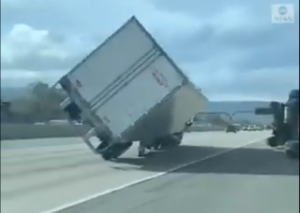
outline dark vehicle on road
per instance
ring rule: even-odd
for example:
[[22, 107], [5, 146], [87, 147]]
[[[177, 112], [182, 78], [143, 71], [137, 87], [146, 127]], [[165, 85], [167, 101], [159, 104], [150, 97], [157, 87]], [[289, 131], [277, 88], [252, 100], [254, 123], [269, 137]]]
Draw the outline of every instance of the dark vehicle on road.
[[226, 133], [237, 133], [238, 131], [237, 127], [234, 125], [231, 124], [227, 126], [225, 130]]
[[274, 147], [282, 146], [285, 147], [286, 153], [288, 157], [295, 158], [299, 158], [299, 89], [295, 89], [290, 92], [287, 103], [271, 102], [269, 108], [262, 108], [256, 109], [256, 114], [265, 115], [273, 115], [274, 119], [273, 124], [273, 130], [272, 135], [267, 141], [269, 146]]

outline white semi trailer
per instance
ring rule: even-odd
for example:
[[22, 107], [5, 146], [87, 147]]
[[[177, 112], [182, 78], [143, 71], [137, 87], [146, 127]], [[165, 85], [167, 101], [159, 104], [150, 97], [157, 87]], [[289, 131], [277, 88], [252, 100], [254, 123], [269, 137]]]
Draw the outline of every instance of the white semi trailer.
[[[136, 141], [140, 142], [140, 147], [155, 148], [164, 148], [178, 146], [181, 142], [183, 134], [190, 124], [195, 114], [204, 110], [206, 98], [189, 80], [178, 67], [139, 22], [136, 18], [132, 17], [128, 21], [67, 74], [60, 79], [59, 83], [69, 97], [60, 105], [68, 115], [71, 123], [82, 120], [91, 127], [90, 131], [82, 137], [85, 143], [96, 153], [101, 154], [104, 159], [108, 160], [116, 158], [122, 154]], [[99, 139], [100, 144], [96, 146], [92, 144], [90, 140], [94, 135]]]

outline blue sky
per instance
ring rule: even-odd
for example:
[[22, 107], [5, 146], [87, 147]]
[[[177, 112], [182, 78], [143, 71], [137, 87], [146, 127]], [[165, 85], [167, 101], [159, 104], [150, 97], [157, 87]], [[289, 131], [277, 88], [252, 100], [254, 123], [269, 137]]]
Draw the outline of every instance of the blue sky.
[[[127, 1], [111, 0], [1, 0], [1, 86], [9, 86], [20, 87], [38, 80], [53, 83], [64, 73], [68, 71], [90, 51], [125, 22], [130, 16], [135, 15], [197, 86], [201, 87], [204, 92], [210, 99], [219, 100], [242, 100], [285, 99], [289, 89], [299, 88], [299, 11], [296, 9], [296, 24], [275, 24], [271, 22], [271, 5], [279, 2], [274, 0], [228, 0], [224, 1], [216, 0], [133, 0]], [[297, 9], [300, 4], [295, 0], [281, 0], [281, 3], [293, 3]]]

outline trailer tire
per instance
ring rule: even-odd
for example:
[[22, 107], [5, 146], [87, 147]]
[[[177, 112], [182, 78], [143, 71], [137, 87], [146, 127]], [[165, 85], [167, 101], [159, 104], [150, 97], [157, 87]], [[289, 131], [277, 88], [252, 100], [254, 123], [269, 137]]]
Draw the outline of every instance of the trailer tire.
[[108, 143], [104, 142], [101, 142], [97, 147], [96, 149], [98, 153], [102, 153], [100, 152], [105, 149], [106, 147], [107, 149]]
[[291, 150], [286, 150], [286, 155], [291, 159], [299, 159], [299, 155], [297, 155], [297, 153]]
[[160, 139], [155, 139], [157, 140], [154, 140], [152, 147], [153, 149], [157, 151], [158, 150], [160, 150], [162, 142]]
[[112, 159], [113, 158], [112, 153], [108, 152], [103, 152], [101, 155], [104, 160], [108, 161]]
[[108, 161], [113, 159], [117, 159], [119, 157], [132, 146], [133, 143], [131, 142], [127, 142], [129, 143], [120, 143], [114, 144], [108, 147], [107, 148], [107, 149], [102, 152], [101, 155], [103, 159]]
[[286, 143], [286, 154], [289, 158], [294, 159], [299, 159], [299, 140], [298, 142], [296, 141], [289, 141], [287, 142]]
[[182, 135], [173, 135], [173, 146], [175, 146], [176, 147], [181, 145], [183, 137], [183, 133]]
[[267, 145], [271, 147], [277, 147], [278, 146], [277, 141], [275, 136], [273, 136], [267, 139]]
[[171, 135], [165, 138], [165, 139], [162, 143], [161, 145], [161, 149], [164, 150], [177, 147], [181, 145], [183, 137], [183, 133], [177, 133], [172, 135]]
[[178, 141], [179, 139], [179, 144], [181, 144], [184, 134], [185, 133], [181, 132], [179, 133], [175, 133], [174, 135], [177, 139]]

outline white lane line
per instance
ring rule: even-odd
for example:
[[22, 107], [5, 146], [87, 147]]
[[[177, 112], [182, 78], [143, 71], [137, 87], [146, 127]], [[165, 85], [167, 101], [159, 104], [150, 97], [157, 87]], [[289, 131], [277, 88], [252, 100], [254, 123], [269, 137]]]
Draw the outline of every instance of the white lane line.
[[254, 140], [249, 141], [249, 142], [236, 147], [227, 149], [221, 152], [216, 153], [200, 159], [184, 164], [182, 164], [178, 166], [168, 170], [167, 171], [158, 173], [154, 175], [149, 176], [145, 178], [139, 179], [120, 186], [115, 188], [110, 189], [81, 199], [73, 202], [68, 203], [50, 210], [39, 212], [42, 213], [55, 213], [63, 210], [86, 202], [100, 197], [106, 195], [110, 194], [135, 185], [140, 184], [145, 182], [165, 175], [181, 169], [185, 167], [191, 166], [191, 165], [206, 161], [208, 160], [238, 149], [245, 147], [252, 144], [260, 142], [268, 137], [269, 136], [263, 136], [265, 137], [258, 138]]

